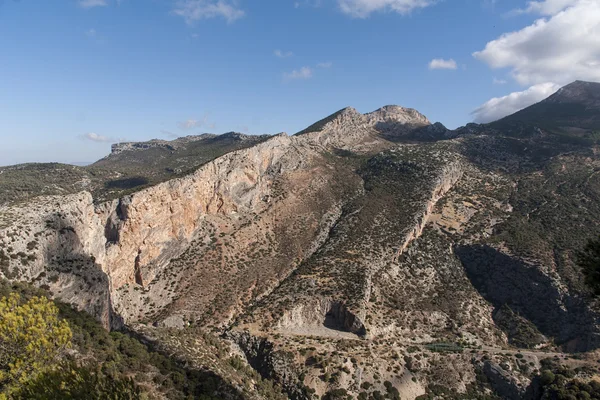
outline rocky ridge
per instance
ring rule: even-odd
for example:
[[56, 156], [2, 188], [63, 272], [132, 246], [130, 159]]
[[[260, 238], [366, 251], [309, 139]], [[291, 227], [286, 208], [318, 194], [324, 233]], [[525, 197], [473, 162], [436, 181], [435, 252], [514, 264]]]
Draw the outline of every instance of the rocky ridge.
[[[6, 278], [31, 281], [98, 317], [107, 327], [138, 326], [140, 331], [167, 335], [171, 326], [185, 331], [190, 324], [225, 336], [255, 370], [284, 387], [289, 397], [299, 399], [319, 397], [338, 389], [354, 396], [375, 396], [376, 391], [413, 399], [429, 391], [431, 385], [443, 385], [458, 393], [490, 393], [495, 387], [505, 398], [519, 398], [531, 382], [531, 370], [538, 368], [545, 351], [593, 351], [600, 346], [597, 304], [590, 300], [573, 266], [573, 242], [559, 232], [585, 222], [591, 231], [600, 224], [600, 213], [592, 202], [598, 194], [595, 153], [589, 149], [557, 144], [547, 154], [530, 150], [535, 138], [504, 137], [496, 130], [476, 125], [452, 132], [411, 109], [389, 105], [366, 115], [348, 107], [293, 136], [277, 135], [212, 159], [190, 173], [108, 201], [96, 201], [89, 192], [44, 197], [0, 207], [0, 270]], [[531, 368], [523, 369], [512, 345], [531, 350], [523, 357]], [[569, 209], [574, 190], [586, 208]], [[570, 218], [548, 220], [552, 208]], [[516, 242], [522, 229], [529, 229], [525, 240]], [[480, 383], [479, 376], [489, 376], [489, 383]], [[141, 146], [135, 153], [155, 150]]]

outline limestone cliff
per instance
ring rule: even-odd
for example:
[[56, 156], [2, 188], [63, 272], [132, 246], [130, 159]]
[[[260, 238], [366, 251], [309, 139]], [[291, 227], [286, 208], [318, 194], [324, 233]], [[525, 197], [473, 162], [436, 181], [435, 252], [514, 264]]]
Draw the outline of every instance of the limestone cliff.
[[[14, 218], [12, 225], [0, 231], [0, 236], [8, 258], [3, 268], [4, 276], [33, 280], [45, 273], [44, 281], [50, 279], [46, 270], [77, 255], [93, 261], [99, 271], [105, 272], [111, 293], [127, 284], [146, 285], [173, 258], [179, 255], [194, 237], [205, 215], [228, 215], [247, 212], [260, 213], [269, 206], [272, 178], [286, 169], [297, 167], [282, 159], [290, 150], [291, 139], [283, 134], [250, 149], [231, 153], [205, 165], [189, 176], [169, 181], [116, 200], [95, 205], [90, 194], [85, 192], [65, 197], [42, 197], [24, 205], [8, 206], [0, 210], [4, 218]], [[83, 305], [91, 301], [86, 289], [71, 298], [66, 298], [62, 288], [60, 298]]]

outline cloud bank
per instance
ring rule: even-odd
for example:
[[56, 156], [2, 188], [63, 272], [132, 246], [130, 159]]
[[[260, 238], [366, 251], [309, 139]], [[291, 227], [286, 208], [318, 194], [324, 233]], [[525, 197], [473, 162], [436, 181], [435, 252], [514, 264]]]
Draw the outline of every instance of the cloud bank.
[[557, 91], [562, 86], [552, 83], [543, 83], [531, 87], [521, 92], [514, 92], [502, 97], [492, 98], [472, 112], [473, 120], [478, 123], [486, 123], [494, 121], [523, 109], [548, 97]]
[[551, 94], [559, 87], [577, 80], [600, 81], [600, 0], [545, 0], [543, 1], [530, 1], [525, 9], [514, 10], [516, 14], [530, 13], [542, 16], [530, 25], [516, 31], [505, 33], [486, 44], [485, 48], [472, 54], [476, 59], [486, 63], [491, 69], [507, 69], [514, 80], [520, 85], [529, 88], [523, 91], [515, 92], [503, 97], [491, 99], [476, 109], [472, 114], [477, 122], [483, 122], [499, 118], [539, 101]]

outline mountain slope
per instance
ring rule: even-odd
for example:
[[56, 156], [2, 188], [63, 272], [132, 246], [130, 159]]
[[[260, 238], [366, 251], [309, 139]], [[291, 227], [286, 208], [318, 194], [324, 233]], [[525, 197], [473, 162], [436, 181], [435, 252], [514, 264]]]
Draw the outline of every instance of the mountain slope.
[[518, 125], [533, 126], [558, 134], [566, 134], [589, 141], [598, 139], [597, 135], [600, 130], [600, 83], [576, 81], [560, 89], [554, 94], [544, 100], [493, 123], [489, 125], [498, 129], [515, 129]]
[[[108, 328], [128, 326], [192, 363], [206, 345], [192, 339], [198, 332], [225, 338], [248, 365], [283, 388], [291, 399], [356, 397], [364, 398], [438, 396], [445, 398], [519, 398], [541, 396], [537, 374], [544, 358], [559, 356], [562, 366], [582, 368], [578, 375], [584, 380], [596, 375], [600, 333], [600, 307], [584, 285], [576, 263], [577, 251], [600, 230], [600, 161], [596, 147], [555, 141], [555, 135], [578, 137], [579, 132], [547, 130], [536, 125], [535, 119], [511, 120], [509, 129], [498, 125], [471, 125], [453, 132], [430, 122], [417, 111], [397, 106], [387, 106], [366, 115], [348, 107], [294, 136], [276, 135], [202, 163], [191, 172], [107, 201], [85, 192], [62, 196], [44, 196], [0, 207], [0, 272], [8, 278], [30, 281], [99, 318]], [[148, 147], [149, 153], [118, 149], [103, 162], [151, 164], [143, 154], [165, 154], [165, 163], [171, 163], [172, 141], [127, 146], [123, 148]], [[567, 106], [562, 118], [576, 124], [581, 113], [569, 114], [569, 102], [594, 105], [596, 85], [572, 88], [549, 102]], [[572, 352], [584, 353], [575, 361], [564, 356]], [[218, 138], [197, 139], [198, 145]]]

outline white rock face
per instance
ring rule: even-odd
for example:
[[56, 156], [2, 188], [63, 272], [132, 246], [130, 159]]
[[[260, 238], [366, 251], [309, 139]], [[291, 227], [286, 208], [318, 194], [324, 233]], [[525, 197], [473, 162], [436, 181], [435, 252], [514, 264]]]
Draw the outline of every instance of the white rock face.
[[5, 278], [32, 281], [47, 288], [66, 302], [73, 303], [101, 319], [107, 326], [111, 324], [110, 283], [103, 270], [106, 263], [104, 224], [107, 209], [95, 207], [90, 193], [82, 192], [74, 195], [40, 197], [27, 204], [0, 208], [1, 220], [13, 222], [8, 226], [0, 229], [0, 247], [3, 253], [1, 273]]
[[[117, 200], [95, 205], [90, 193], [82, 192], [74, 195], [41, 197], [26, 204], [0, 209], [3, 220], [12, 219], [10, 225], [0, 230], [0, 243], [7, 253], [2, 270], [4, 277], [32, 281], [44, 274], [40, 281], [45, 285], [52, 270], [77, 256], [82, 259], [73, 260], [74, 265], [91, 263], [108, 278], [104, 289], [113, 291], [127, 284], [137, 283], [144, 286], [174, 257], [180, 254], [193, 238], [204, 215], [225, 215], [241, 212], [259, 213], [269, 206], [268, 200], [273, 176], [288, 167], [295, 168], [294, 157], [283, 157], [296, 151], [290, 144], [293, 140], [285, 135], [279, 135], [252, 148], [230, 153], [203, 166], [191, 175], [154, 186]], [[85, 304], [94, 298], [83, 294], [84, 287], [82, 293], [69, 299], [91, 312]], [[63, 292], [64, 288], [48, 284], [54, 293]]]
[[[269, 206], [264, 197], [269, 195], [272, 174], [283, 169], [282, 158], [289, 149], [291, 138], [281, 135], [252, 148], [230, 153], [207, 164], [189, 176], [168, 181], [136, 193], [112, 205], [113, 211], [107, 226], [116, 232], [117, 240], [108, 244], [106, 251], [107, 270], [116, 289], [134, 281], [142, 285], [152, 280], [155, 274], [169, 259], [178, 255], [194, 236], [203, 217], [208, 214], [220, 214], [225, 215], [241, 212], [260, 212]], [[136, 269], [140, 269], [139, 276], [135, 277]]]
[[366, 119], [372, 124], [383, 123], [389, 123], [397, 125], [403, 124], [409, 126], [422, 126], [431, 124], [427, 117], [413, 109], [394, 105], [388, 105], [370, 113], [365, 114]]
[[307, 133], [301, 137], [307, 136], [312, 140], [326, 147], [345, 149], [351, 149], [355, 151], [365, 151], [377, 149], [381, 144], [382, 136], [393, 137], [400, 137], [413, 130], [420, 127], [431, 125], [428, 119], [417, 111], [413, 109], [396, 106], [386, 106], [370, 113], [362, 114], [353, 108], [349, 107], [342, 110], [330, 121], [323, 126], [320, 131]]
[[[162, 183], [122, 198], [95, 205], [91, 193], [83, 192], [68, 196], [40, 197], [27, 203], [0, 209], [0, 215], [5, 222], [0, 224], [0, 243], [5, 250], [0, 273], [7, 278], [34, 281], [41, 286], [46, 286], [57, 296], [99, 316], [107, 326], [121, 323], [111, 312], [121, 300], [114, 292], [126, 285], [148, 285], [168, 264], [170, 260], [180, 255], [197, 235], [206, 215], [261, 214], [271, 207], [273, 183], [275, 178], [287, 172], [304, 169], [320, 156], [319, 152], [329, 149], [346, 149], [357, 152], [380, 150], [391, 146], [381, 135], [383, 128], [398, 132], [429, 124], [426, 118], [414, 110], [395, 106], [388, 106], [364, 116], [351, 108], [344, 109], [320, 131], [292, 137], [280, 134], [253, 147], [229, 153], [206, 164], [190, 175]], [[134, 144], [127, 143], [117, 146], [116, 152], [134, 149]], [[157, 140], [152, 145], [166, 144]]]

